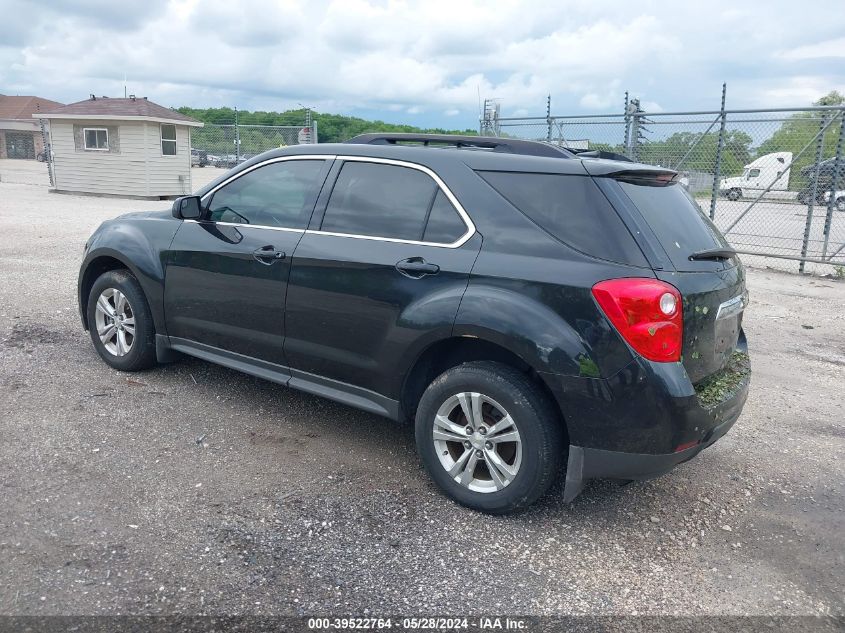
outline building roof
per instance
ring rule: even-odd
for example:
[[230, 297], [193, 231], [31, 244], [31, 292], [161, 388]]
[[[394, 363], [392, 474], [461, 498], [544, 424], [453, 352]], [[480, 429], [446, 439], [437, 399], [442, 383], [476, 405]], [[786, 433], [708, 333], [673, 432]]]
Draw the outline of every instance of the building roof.
[[52, 110], [64, 106], [61, 103], [35, 96], [14, 96], [0, 95], [0, 119], [11, 119], [30, 120], [33, 114], [40, 111]]
[[41, 118], [54, 119], [87, 119], [110, 120], [150, 120], [158, 122], [179, 124], [198, 127], [202, 127], [203, 123], [176, 111], [154, 103], [143, 97], [118, 98], [100, 97], [92, 97], [86, 100], [54, 108], [44, 112], [40, 112], [37, 116]]

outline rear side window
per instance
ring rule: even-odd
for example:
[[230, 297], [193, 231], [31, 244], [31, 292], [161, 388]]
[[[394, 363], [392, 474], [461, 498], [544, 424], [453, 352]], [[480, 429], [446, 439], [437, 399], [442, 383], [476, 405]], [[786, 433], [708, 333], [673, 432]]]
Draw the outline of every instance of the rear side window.
[[489, 184], [515, 207], [554, 237], [581, 252], [594, 257], [637, 266], [648, 266], [641, 251], [625, 225], [599, 188], [590, 177], [553, 174], [502, 172], [478, 172]]
[[455, 242], [467, 231], [467, 227], [450, 201], [443, 191], [439, 190], [434, 199], [424, 233], [423, 241], [436, 243], [447, 244]]
[[666, 185], [618, 181], [621, 188], [636, 206], [659, 240], [678, 270], [695, 270], [699, 268], [688, 260], [691, 254], [708, 249], [729, 247], [728, 243], [715, 226], [702, 212], [699, 206], [682, 185], [676, 182]]
[[412, 168], [374, 163], [350, 161], [344, 164], [338, 177], [327, 206], [321, 229], [329, 232], [418, 241], [422, 240], [426, 220], [437, 190], [437, 185], [427, 174]]

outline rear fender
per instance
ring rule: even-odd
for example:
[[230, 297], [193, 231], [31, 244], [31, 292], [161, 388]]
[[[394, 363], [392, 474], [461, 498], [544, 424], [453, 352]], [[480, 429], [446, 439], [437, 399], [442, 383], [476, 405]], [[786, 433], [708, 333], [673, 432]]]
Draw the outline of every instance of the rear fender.
[[589, 345], [561, 316], [547, 306], [527, 296], [508, 289], [490, 286], [470, 284], [462, 300], [452, 335], [475, 337], [494, 343], [516, 354], [538, 372], [574, 376], [586, 375], [598, 378], [599, 370]]

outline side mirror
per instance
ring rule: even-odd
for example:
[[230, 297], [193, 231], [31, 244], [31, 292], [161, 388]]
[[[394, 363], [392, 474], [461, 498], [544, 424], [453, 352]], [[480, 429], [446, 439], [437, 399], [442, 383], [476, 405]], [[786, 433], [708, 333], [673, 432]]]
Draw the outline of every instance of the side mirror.
[[178, 219], [199, 219], [202, 214], [202, 208], [199, 196], [184, 196], [176, 199], [173, 204], [172, 211], [173, 216]]

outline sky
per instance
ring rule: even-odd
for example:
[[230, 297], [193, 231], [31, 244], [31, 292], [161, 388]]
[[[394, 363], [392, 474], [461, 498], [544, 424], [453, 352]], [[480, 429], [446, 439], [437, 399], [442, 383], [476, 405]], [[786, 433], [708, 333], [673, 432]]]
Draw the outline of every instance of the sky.
[[845, 10], [841, 1], [718, 0], [675, 2], [584, 0], [546, 1], [382, 0], [120, 0], [0, 1], [0, 94], [33, 94], [67, 103], [95, 95], [124, 96], [124, 76], [128, 92], [167, 106], [230, 107], [279, 111], [305, 105], [321, 111], [427, 126], [477, 129], [480, 98], [499, 98], [502, 116], [545, 115], [546, 95], [551, 95], [553, 115], [622, 112], [625, 91], [639, 98], [647, 111], [718, 110], [722, 82], [728, 82], [728, 107], [743, 108], [807, 105], [835, 88], [845, 95]]

